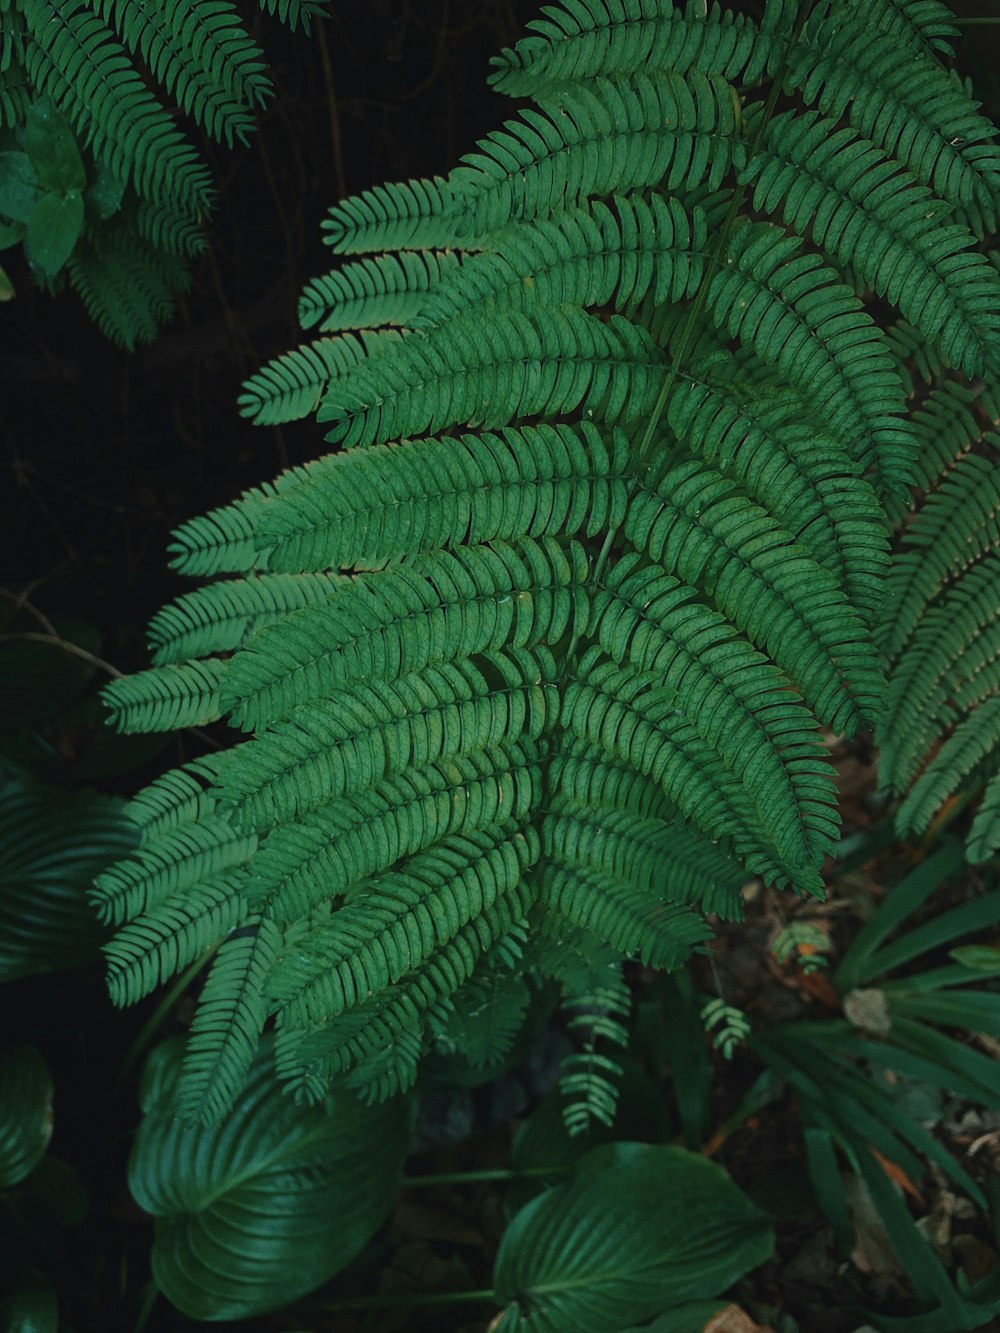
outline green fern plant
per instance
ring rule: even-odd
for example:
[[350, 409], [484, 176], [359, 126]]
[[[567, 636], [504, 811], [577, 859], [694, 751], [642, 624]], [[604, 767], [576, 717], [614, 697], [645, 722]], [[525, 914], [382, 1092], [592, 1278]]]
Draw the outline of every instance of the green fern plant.
[[881, 776], [887, 792], [905, 796], [896, 814], [896, 829], [904, 836], [924, 833], [944, 802], [961, 790], [966, 798], [983, 793], [966, 842], [969, 861], [983, 863], [1000, 850], [1000, 680], [996, 660], [1000, 642], [997, 618], [1000, 589], [1000, 494], [998, 460], [1000, 410], [993, 381], [969, 387], [945, 379], [929, 393], [917, 421], [928, 442], [920, 468], [927, 497], [906, 527], [888, 579], [890, 613], [884, 627], [883, 648], [893, 665], [881, 733]]
[[214, 953], [180, 1084], [185, 1114], [217, 1118], [241, 1084], [264, 1028], [273, 1023], [278, 1076], [299, 1099], [318, 1100], [336, 1079], [376, 1101], [412, 1084], [422, 1055], [512, 952], [517, 972], [565, 978], [600, 961], [605, 991], [566, 1117], [577, 1127], [614, 1111], [605, 1080], [628, 991], [615, 976], [629, 957], [656, 968], [675, 968], [709, 933], [705, 915], [738, 916], [745, 876], [816, 895], [839, 825], [823, 730], [851, 735], [876, 723], [885, 693], [879, 648], [890, 519], [903, 515], [923, 459], [899, 356], [907, 335], [887, 336], [865, 302], [895, 304], [928, 358], [971, 376], [992, 372], [1000, 349], [1000, 277], [981, 251], [1000, 201], [1000, 148], [967, 93], [940, 62], [954, 31], [944, 4], [767, 0], [761, 22], [664, 0], [566, 0], [496, 62], [494, 85], [530, 102], [444, 178], [376, 188], [331, 210], [325, 238], [344, 263], [305, 289], [301, 320], [319, 335], [248, 382], [242, 409], [261, 423], [316, 414], [334, 451], [179, 529], [171, 551], [179, 572], [210, 580], [161, 611], [150, 627], [155, 666], [111, 686], [105, 695], [120, 728], [136, 732], [227, 722], [247, 739], [162, 777], [131, 803], [142, 847], [97, 882], [100, 916], [120, 929], [108, 949], [113, 998], [131, 1003], [188, 963]]
[[[189, 282], [188, 261], [205, 247], [202, 225], [211, 212], [215, 192], [206, 162], [175, 122], [170, 109], [173, 104], [210, 137], [229, 146], [246, 141], [272, 89], [261, 50], [244, 28], [236, 5], [227, 0], [0, 0], [0, 250], [23, 240], [35, 279], [48, 288], [68, 279], [105, 335], [127, 347], [150, 341], [173, 312], [174, 298]], [[311, 21], [323, 14], [324, 0], [261, 0], [261, 8], [308, 33]]]

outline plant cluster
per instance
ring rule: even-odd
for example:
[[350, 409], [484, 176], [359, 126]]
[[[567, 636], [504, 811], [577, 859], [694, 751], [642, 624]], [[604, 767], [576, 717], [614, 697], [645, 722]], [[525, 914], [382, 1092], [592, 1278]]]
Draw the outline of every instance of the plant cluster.
[[[207, 136], [230, 147], [248, 139], [256, 113], [273, 93], [262, 51], [243, 26], [237, 6], [227, 0], [4, 0], [0, 4], [0, 250], [23, 242], [35, 281], [54, 290], [68, 278], [102, 332], [127, 347], [152, 340], [174, 310], [174, 297], [189, 285], [189, 261], [205, 249], [204, 224], [214, 205], [215, 187], [203, 156], [176, 122], [179, 111]], [[312, 19], [322, 15], [323, 0], [260, 0], [260, 8], [309, 33]], [[7, 277], [1, 276], [4, 300], [13, 293]]]
[[[794, 1093], [811, 1189], [845, 1253], [853, 1243], [849, 1193], [867, 1192], [909, 1283], [912, 1313], [877, 1327], [931, 1333], [980, 1328], [1000, 1312], [996, 1275], [954, 1282], [898, 1194], [931, 1165], [984, 1212], [991, 1193], [892, 1093], [893, 1079], [913, 1080], [1000, 1112], [1000, 1073], [976, 1042], [1000, 1039], [997, 948], [966, 941], [1000, 922], [998, 706], [1000, 268], [990, 251], [1000, 208], [1000, 144], [950, 60], [958, 28], [940, 0], [765, 0], [755, 17], [700, 0], [560, 0], [493, 62], [492, 85], [520, 106], [447, 176], [383, 186], [334, 205], [323, 227], [337, 267], [307, 285], [298, 307], [306, 340], [246, 382], [241, 410], [265, 426], [314, 416], [332, 449], [176, 531], [173, 567], [202, 581], [152, 618], [150, 669], [113, 681], [103, 696], [120, 731], [151, 734], [226, 724], [242, 738], [161, 775], [126, 805], [127, 848], [94, 882], [113, 1001], [131, 1005], [167, 982], [202, 985], [187, 1040], [158, 1047], [147, 1062], [129, 1184], [156, 1223], [154, 1281], [193, 1318], [245, 1318], [305, 1296], [361, 1254], [401, 1187], [414, 1096], [445, 1069], [474, 1085], [514, 1066], [557, 1006], [572, 1043], [554, 1091], [524, 1124], [512, 1149], [510, 1212], [488, 1290], [455, 1296], [497, 1304], [503, 1333], [625, 1333], [708, 1328], [724, 1292], [772, 1252], [772, 1221], [714, 1164], [710, 1048], [762, 1067], [722, 1138], [785, 1088]], [[837, 1015], [769, 1025], [697, 983], [721, 922], [741, 920], [747, 881], [817, 901], [843, 848], [832, 742], [876, 738], [886, 837], [923, 840], [890, 854], [895, 883], [844, 949], [803, 916], [775, 941], [775, 967], [800, 966]], [[63, 175], [37, 179], [63, 209], [81, 174], [53, 102], [27, 111], [26, 154], [44, 142]], [[638, 1051], [656, 1073], [669, 1066], [682, 1149], [629, 1108], [661, 1096], [634, 1062]], [[27, 1107], [41, 1099], [30, 1055], [9, 1057]], [[934, 910], [978, 866], [963, 901]]]

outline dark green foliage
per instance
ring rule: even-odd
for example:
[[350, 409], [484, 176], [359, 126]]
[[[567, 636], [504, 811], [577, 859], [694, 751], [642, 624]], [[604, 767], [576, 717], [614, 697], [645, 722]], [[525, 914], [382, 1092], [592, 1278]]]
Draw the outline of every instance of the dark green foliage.
[[632, 1143], [614, 1143], [591, 1149], [574, 1166], [570, 1180], [532, 1201], [517, 1214], [503, 1236], [493, 1272], [496, 1297], [505, 1308], [493, 1327], [506, 1333], [606, 1333], [668, 1310], [681, 1314], [687, 1302], [717, 1294], [770, 1255], [774, 1242], [769, 1220], [735, 1187], [720, 1167], [680, 1148]]
[[395, 1198], [408, 1142], [409, 1118], [407, 1103], [397, 1101], [372, 1112], [347, 1093], [331, 1094], [320, 1108], [297, 1108], [277, 1091], [266, 1059], [259, 1058], [225, 1121], [217, 1127], [186, 1128], [177, 1117], [176, 1094], [180, 1061], [176, 1042], [155, 1049], [144, 1072], [142, 1095], [145, 1117], [135, 1141], [129, 1168], [129, 1186], [138, 1204], [158, 1220], [152, 1254], [153, 1275], [160, 1289], [181, 1310], [197, 1319], [243, 1319], [282, 1306], [320, 1284], [356, 1256], [378, 1227]]
[[[175, 122], [174, 105], [209, 136], [229, 146], [246, 141], [272, 90], [261, 50], [247, 32], [231, 0], [6, 0], [0, 8], [4, 32], [0, 49], [0, 149], [22, 142], [26, 153], [0, 153], [0, 159], [25, 158], [22, 176], [37, 198], [10, 188], [10, 177], [0, 164], [0, 221], [9, 220], [13, 230], [0, 232], [0, 245], [23, 239], [35, 276], [47, 286], [64, 270], [101, 331], [127, 348], [152, 340], [188, 284], [187, 258], [204, 248], [203, 226], [214, 204], [215, 190], [203, 156]], [[320, 0], [262, 0], [263, 8], [306, 33], [325, 8]], [[54, 155], [52, 133], [43, 144], [35, 130], [42, 117], [62, 138]], [[52, 173], [53, 159], [64, 169]]]
[[[582, 1047], [565, 1068], [567, 1126], [611, 1119], [629, 999], [622, 959], [673, 969], [707, 936], [704, 913], [739, 914], [742, 876], [817, 895], [839, 823], [821, 728], [851, 736], [876, 723], [885, 700], [880, 643], [890, 518], [906, 511], [911, 481], [936, 476], [935, 402], [909, 403], [909, 362], [918, 347], [929, 374], [993, 372], [1000, 347], [1000, 276], [979, 250], [1000, 200], [1000, 157], [988, 123], [938, 60], [951, 29], [940, 6], [767, 3], [760, 24], [652, 1], [568, 0], [498, 63], [497, 84], [535, 102], [482, 141], [448, 177], [378, 188], [332, 209], [326, 240], [350, 262], [305, 289], [300, 315], [321, 334], [250, 379], [241, 407], [261, 423], [316, 414], [336, 451], [180, 528], [172, 550], [178, 570], [217, 581], [161, 611], [150, 632], [159, 665], [111, 687], [106, 696], [122, 730], [157, 730], [225, 718], [247, 738], [212, 762], [168, 777], [132, 807], [146, 838], [137, 858], [100, 879], [102, 913], [125, 927], [109, 949], [116, 996], [129, 1000], [220, 944], [182, 1082], [189, 1111], [217, 1118], [273, 1016], [278, 1075], [304, 1101], [342, 1078], [373, 1102], [414, 1082], [422, 1052], [456, 1047], [454, 1015], [496, 1004], [495, 1051], [508, 1049], [522, 998], [499, 977], [557, 978]], [[984, 538], [992, 533], [978, 455], [941, 485], [978, 490]], [[895, 305], [909, 323], [889, 339], [872, 298]], [[941, 541], [920, 576], [949, 578], [950, 547]], [[791, 108], [774, 115], [775, 77]]]
[[968, 859], [983, 863], [1000, 848], [998, 761], [1000, 754], [1000, 675], [997, 670], [998, 630], [1000, 472], [997, 465], [996, 401], [992, 391], [975, 395], [948, 383], [931, 394], [924, 411], [933, 452], [927, 464], [929, 493], [906, 529], [890, 573], [888, 616], [881, 635], [886, 654], [893, 665], [881, 735], [883, 785], [891, 792], [907, 794], [895, 817], [898, 830], [904, 835], [924, 833], [944, 801], [963, 788], [986, 788], [968, 840]]

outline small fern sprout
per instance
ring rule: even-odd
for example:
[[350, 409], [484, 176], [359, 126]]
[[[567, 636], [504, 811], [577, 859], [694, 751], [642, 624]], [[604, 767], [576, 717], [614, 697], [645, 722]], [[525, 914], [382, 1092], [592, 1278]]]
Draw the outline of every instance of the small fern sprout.
[[783, 966], [795, 958], [804, 974], [811, 975], [826, 968], [829, 960], [825, 957], [831, 947], [829, 937], [820, 927], [808, 922], [793, 922], [782, 929], [772, 943], [771, 950], [776, 961]]
[[725, 1060], [731, 1060], [737, 1047], [744, 1043], [752, 1031], [752, 1025], [744, 1012], [738, 1007], [727, 1004], [722, 998], [714, 998], [706, 1003], [700, 1011], [700, 1016], [706, 1032], [712, 1035], [712, 1045], [714, 1049], [719, 1050]]

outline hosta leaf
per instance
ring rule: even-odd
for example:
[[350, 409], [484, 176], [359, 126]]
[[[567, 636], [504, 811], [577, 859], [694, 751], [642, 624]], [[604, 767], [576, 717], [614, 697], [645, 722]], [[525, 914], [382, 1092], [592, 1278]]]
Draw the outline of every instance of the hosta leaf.
[[495, 1291], [506, 1307], [496, 1326], [498, 1333], [613, 1333], [672, 1306], [716, 1295], [769, 1257], [774, 1242], [770, 1222], [731, 1181], [723, 1169], [701, 1157], [675, 1147], [617, 1143], [596, 1148], [581, 1159], [570, 1181], [540, 1196], [519, 1213], [503, 1236], [494, 1269]]
[[6, 1046], [0, 1053], [0, 1189], [7, 1189], [25, 1179], [38, 1164], [44, 1154], [52, 1132], [52, 1082], [46, 1065], [36, 1048], [25, 1042]]
[[86, 897], [96, 875], [135, 845], [135, 831], [122, 812], [122, 801], [91, 791], [67, 792], [11, 780], [0, 782], [0, 843], [5, 849], [0, 871], [0, 982], [36, 973], [73, 968], [96, 960], [103, 933]]
[[153, 1052], [144, 1078], [144, 1119], [138, 1131], [129, 1166], [129, 1186], [138, 1204], [157, 1219], [152, 1255], [153, 1277], [166, 1296], [184, 1313], [197, 1319], [242, 1319], [284, 1306], [324, 1282], [359, 1253], [384, 1218], [397, 1192], [408, 1141], [408, 1109], [399, 1099], [371, 1109], [342, 1089], [331, 1092], [320, 1107], [303, 1107], [282, 1096], [271, 1072], [269, 1042], [263, 1049], [226, 1118], [213, 1127], [189, 1126], [178, 1118], [175, 1097], [183, 1044], [169, 1043]]

